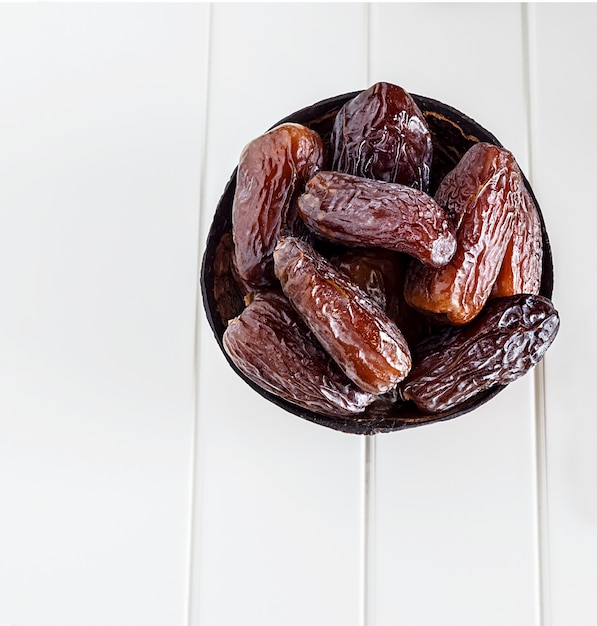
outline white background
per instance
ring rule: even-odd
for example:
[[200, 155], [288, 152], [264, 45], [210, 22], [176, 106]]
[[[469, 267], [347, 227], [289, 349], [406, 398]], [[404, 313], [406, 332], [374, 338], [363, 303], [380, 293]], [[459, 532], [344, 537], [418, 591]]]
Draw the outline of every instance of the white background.
[[[597, 621], [597, 422], [593, 400], [597, 378], [594, 179], [597, 168], [596, 5], [549, 4], [190, 4], [0, 4], [0, 626], [331, 626], [593, 626]], [[367, 87], [382, 79], [451, 104], [480, 122], [510, 148], [531, 180], [550, 234], [555, 264], [554, 300], [562, 319], [561, 331], [543, 364], [478, 410], [453, 421], [367, 439], [331, 431], [282, 412], [262, 399], [232, 374], [212, 337], [198, 297], [198, 266], [214, 208], [244, 145], [286, 114], [327, 97]]]

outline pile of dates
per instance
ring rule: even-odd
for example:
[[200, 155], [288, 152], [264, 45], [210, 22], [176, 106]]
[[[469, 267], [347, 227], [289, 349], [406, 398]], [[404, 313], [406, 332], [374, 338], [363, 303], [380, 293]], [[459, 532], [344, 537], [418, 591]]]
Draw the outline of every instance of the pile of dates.
[[495, 385], [504, 385], [523, 375], [541, 359], [557, 334], [560, 319], [550, 300], [539, 294], [542, 270], [542, 234], [540, 217], [512, 153], [488, 143], [475, 143], [429, 195], [433, 143], [426, 120], [412, 97], [399, 86], [379, 82], [346, 103], [336, 115], [331, 135], [326, 141], [312, 129], [296, 123], [283, 123], [251, 142], [240, 156], [232, 212], [231, 262], [235, 286], [243, 294], [243, 311], [229, 320], [223, 338], [224, 349], [240, 371], [260, 387], [294, 405], [322, 415], [348, 419], [394, 414], [412, 403], [425, 414], [440, 414], [455, 408]]

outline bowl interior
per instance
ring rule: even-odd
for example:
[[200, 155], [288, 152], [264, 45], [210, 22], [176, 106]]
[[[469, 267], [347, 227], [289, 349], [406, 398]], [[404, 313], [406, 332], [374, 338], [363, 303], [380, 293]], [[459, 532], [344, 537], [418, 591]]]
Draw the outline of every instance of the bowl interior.
[[[263, 397], [286, 411], [302, 418], [340, 431], [359, 434], [369, 434], [398, 430], [456, 417], [477, 408], [492, 398], [506, 386], [497, 385], [444, 413], [430, 414], [421, 411], [412, 402], [374, 403], [361, 415], [349, 419], [333, 418], [303, 409], [267, 392], [244, 376], [236, 367], [224, 350], [222, 339], [228, 321], [243, 310], [243, 301], [230, 269], [232, 247], [231, 212], [236, 183], [236, 169], [226, 186], [217, 206], [206, 244], [201, 270], [201, 285], [204, 308], [217, 343], [234, 371]], [[434, 151], [431, 176], [430, 193], [434, 193], [442, 179], [458, 162], [462, 156], [474, 143], [482, 141], [501, 146], [500, 142], [489, 132], [473, 120], [450, 106], [429, 98], [411, 94], [423, 113], [431, 131]], [[344, 104], [360, 92], [352, 92], [325, 100], [295, 112], [272, 126], [287, 122], [300, 123], [318, 132], [327, 146], [336, 114]], [[553, 288], [553, 270], [551, 249], [541, 210], [526, 177], [524, 182], [536, 205], [540, 216], [543, 238], [543, 264], [540, 294], [551, 299]]]

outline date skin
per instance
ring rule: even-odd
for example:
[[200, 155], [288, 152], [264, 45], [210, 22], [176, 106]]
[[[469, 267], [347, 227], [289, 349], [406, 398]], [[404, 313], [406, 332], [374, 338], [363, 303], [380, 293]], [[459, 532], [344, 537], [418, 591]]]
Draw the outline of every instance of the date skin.
[[455, 229], [447, 218], [442, 207], [424, 192], [400, 184], [383, 182], [335, 172], [320, 172], [308, 181], [304, 193], [299, 197], [298, 204], [299, 215], [315, 234], [334, 242], [349, 246], [380, 247], [410, 254], [428, 266], [437, 268], [446, 265], [454, 255], [456, 248]]
[[274, 252], [275, 271], [284, 292], [323, 347], [348, 377], [360, 388], [373, 394], [382, 394], [392, 389], [407, 375], [411, 365], [410, 353], [404, 336], [379, 305], [344, 274], [306, 243], [293, 237], [287, 237], [280, 240]]
[[515, 218], [513, 233], [507, 248], [499, 274], [492, 288], [491, 297], [500, 297], [524, 293], [529, 294], [538, 294], [541, 286], [543, 249], [542, 248], [542, 233], [539, 215], [533, 200], [527, 190], [523, 186], [522, 191], [522, 202], [519, 210]]
[[541, 296], [523, 294], [492, 300], [474, 322], [468, 327], [444, 329], [436, 344], [428, 340], [426, 349], [414, 349], [415, 363], [408, 377], [400, 387], [404, 399], [411, 400], [423, 411], [437, 413], [449, 410], [491, 387], [510, 383], [525, 374], [528, 370], [539, 362], [555, 338], [559, 329], [559, 317], [550, 300]]
[[330, 262], [336, 267], [342, 271], [359, 287], [381, 306], [390, 317], [397, 309], [396, 299], [400, 290], [399, 286], [403, 277], [402, 257], [397, 253], [379, 248], [354, 248], [330, 257]]
[[515, 215], [521, 204], [521, 179], [513, 157], [509, 151], [487, 144], [475, 144], [464, 156], [457, 166], [439, 186], [436, 196], [437, 202], [442, 203], [458, 227], [457, 234], [457, 250], [451, 261], [440, 269], [431, 269], [415, 262], [409, 267], [405, 287], [405, 298], [412, 307], [435, 317], [440, 321], [456, 325], [465, 325], [477, 316], [487, 301], [500, 271], [513, 230]]
[[334, 152], [332, 170], [388, 182], [395, 182], [427, 191], [429, 186], [429, 179], [433, 148], [429, 129], [422, 113], [410, 95], [401, 87], [385, 82], [378, 82], [344, 105], [337, 115], [332, 132], [331, 141]]
[[409, 346], [431, 332], [431, 320], [428, 316], [422, 315], [410, 307], [403, 298], [405, 272], [409, 256], [380, 248], [354, 248], [330, 257], [331, 263], [337, 267], [383, 308], [392, 321], [394, 321], [406, 339]]
[[514, 167], [514, 160], [510, 153], [486, 142], [479, 142], [471, 147], [462, 157], [455, 168], [450, 171], [442, 180], [433, 198], [444, 208], [446, 214], [458, 231], [464, 216], [477, 199], [483, 192], [488, 182], [493, 180], [499, 168], [508, 167]]
[[264, 389], [304, 409], [331, 416], [349, 416], [361, 413], [374, 400], [374, 396], [359, 389], [343, 374], [336, 364], [321, 347], [281, 291], [254, 292], [250, 302], [241, 314], [230, 322], [223, 336], [224, 348], [237, 367], [251, 380]]
[[232, 227], [234, 246], [234, 265], [240, 280], [250, 289], [275, 285], [272, 256], [273, 250], [280, 235], [286, 232], [293, 232], [294, 223], [298, 221], [296, 214], [296, 197], [302, 192], [305, 181], [313, 176], [323, 164], [323, 143], [318, 134], [304, 126], [286, 122], [250, 142], [243, 150], [238, 167], [236, 188], [232, 208]]
[[[522, 200], [514, 219], [513, 233], [505, 253], [500, 272], [492, 289], [491, 297], [500, 297], [521, 293], [538, 294], [540, 289], [542, 266], [542, 233], [538, 212], [531, 196], [524, 185], [523, 177], [517, 164], [513, 164], [514, 168], [520, 178], [519, 183], [522, 194]], [[456, 170], [446, 176], [435, 194], [435, 198], [444, 208], [457, 229], [465, 212], [468, 200], [474, 197], [479, 186], [490, 177], [495, 169], [495, 160], [492, 155], [496, 150], [488, 144], [481, 143], [466, 153], [460, 166], [461, 174]], [[481, 158], [480, 154], [485, 154], [486, 158]]]

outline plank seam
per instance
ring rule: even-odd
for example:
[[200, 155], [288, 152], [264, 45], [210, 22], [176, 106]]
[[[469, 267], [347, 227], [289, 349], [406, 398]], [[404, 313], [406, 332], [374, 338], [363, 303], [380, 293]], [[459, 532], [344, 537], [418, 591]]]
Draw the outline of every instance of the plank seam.
[[[363, 497], [363, 506], [361, 560], [362, 613], [361, 618], [361, 626], [375, 626], [375, 516], [376, 466], [376, 440], [375, 435], [367, 435], [364, 440], [362, 457], [363, 467]], [[370, 87], [372, 72], [372, 3], [366, 3], [365, 9], [366, 57], [366, 87]]]
[[[363, 442], [362, 467], [363, 476], [362, 493], [363, 502], [362, 511], [361, 566], [361, 585], [362, 601], [360, 623], [364, 626], [374, 626], [375, 621], [374, 617], [375, 601], [374, 585], [375, 579], [374, 573], [375, 551], [375, 516], [374, 512], [375, 502], [375, 435], [366, 435]], [[371, 84], [371, 72], [372, 52], [371, 47], [373, 39], [372, 34], [371, 3], [366, 3], [365, 8], [366, 66], [365, 71], [366, 88]]]
[[368, 435], [364, 437], [363, 452], [364, 466], [363, 473], [364, 477], [363, 492], [363, 518], [362, 525], [363, 529], [362, 552], [362, 592], [363, 596], [361, 621], [364, 626], [373, 626], [375, 622], [375, 578], [374, 574], [375, 552], [375, 504], [376, 462], [376, 435]]
[[190, 498], [189, 547], [187, 571], [186, 625], [191, 626], [199, 621], [197, 614], [199, 603], [195, 598], [194, 589], [198, 591], [199, 565], [196, 561], [196, 556], [199, 552], [201, 519], [199, 515], [202, 490], [200, 476], [200, 463], [201, 451], [199, 431], [200, 418], [199, 405], [199, 382], [201, 374], [201, 364], [200, 353], [203, 322], [202, 297], [199, 277], [201, 269], [203, 245], [205, 231], [203, 216], [206, 203], [207, 159], [209, 132], [211, 80], [213, 11], [211, 3], [207, 3], [207, 40], [205, 45], [206, 57], [204, 66], [205, 74], [205, 87], [203, 107], [204, 114], [200, 165], [199, 170], [199, 212], [198, 229], [199, 227], [197, 270], [195, 324], [194, 359], [194, 417], [191, 449], [192, 457], [190, 484]]
[[[540, 362], [533, 370], [533, 396], [534, 434], [536, 547], [537, 613], [540, 626], [551, 626], [550, 589], [549, 544], [547, 473], [547, 435], [544, 362]], [[537, 100], [535, 95], [536, 81], [536, 59], [535, 55], [536, 37], [534, 26], [536, 20], [534, 7], [526, 3], [521, 3], [523, 53], [524, 91], [526, 107], [527, 135], [526, 139], [528, 160], [527, 175], [532, 185], [534, 174], [534, 148], [533, 141], [536, 136], [535, 118]]]

